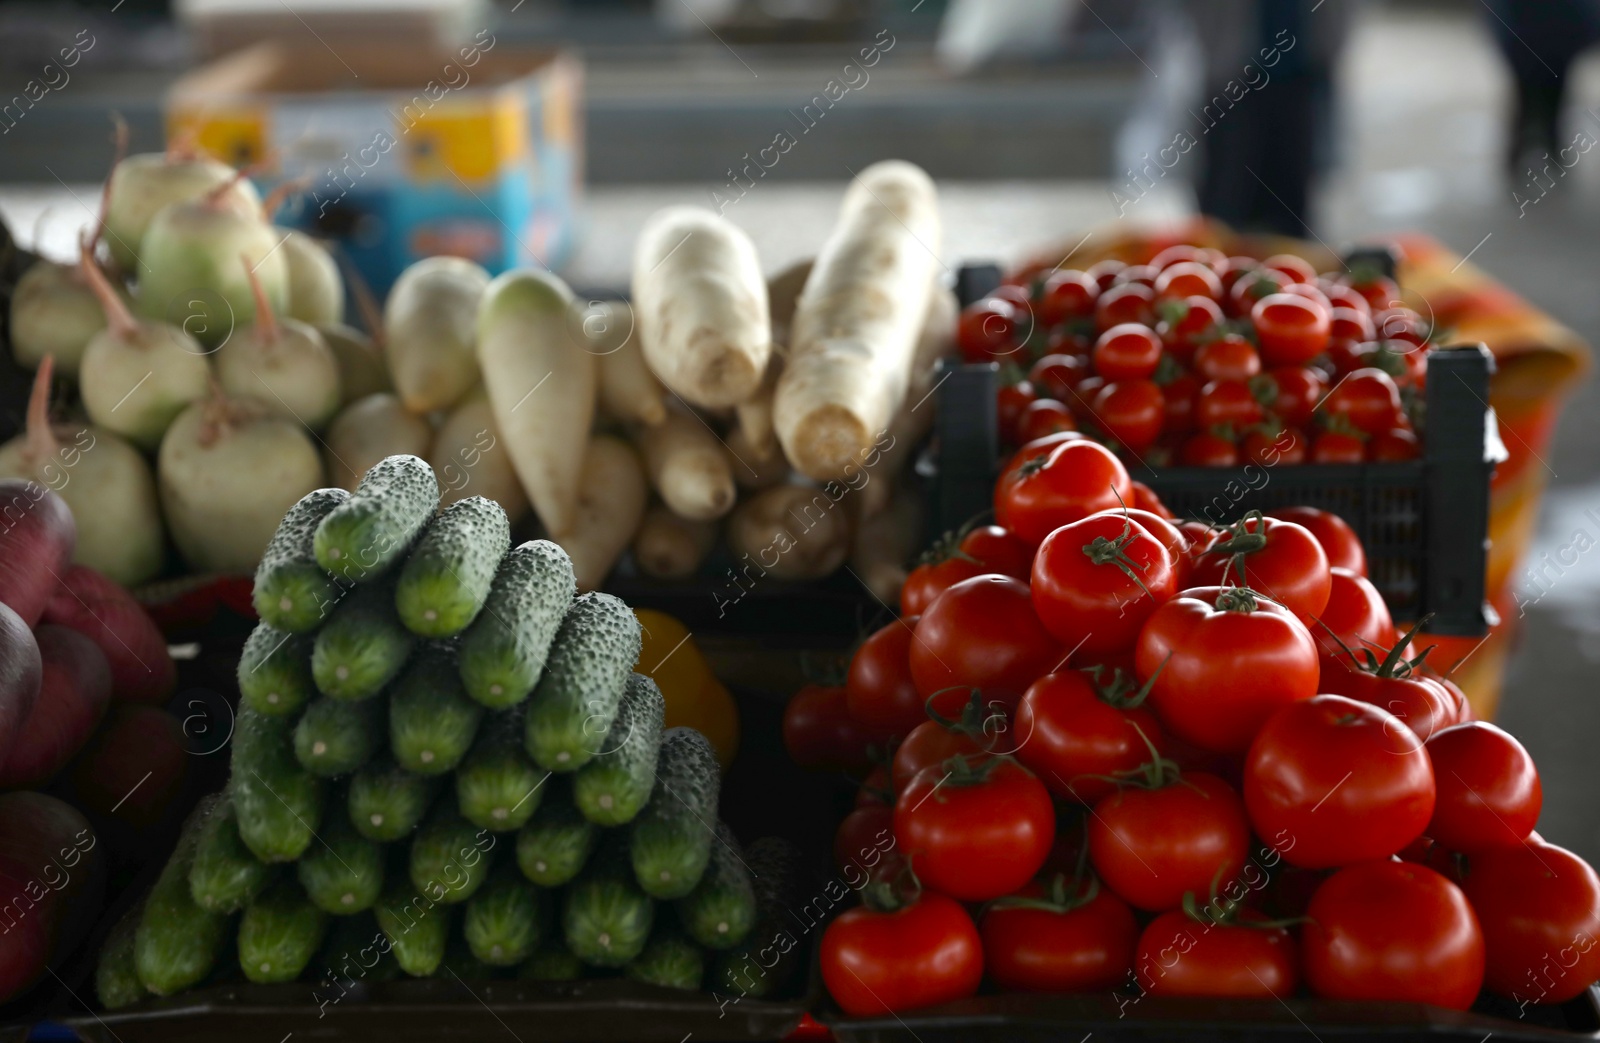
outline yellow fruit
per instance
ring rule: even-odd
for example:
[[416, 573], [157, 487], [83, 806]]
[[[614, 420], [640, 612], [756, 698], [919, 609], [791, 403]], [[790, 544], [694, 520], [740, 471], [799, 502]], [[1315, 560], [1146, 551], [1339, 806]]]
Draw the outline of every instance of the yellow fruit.
[[643, 631], [641, 651], [634, 670], [655, 680], [665, 699], [665, 727], [688, 726], [700, 731], [711, 742], [724, 772], [732, 761], [739, 745], [739, 723], [737, 706], [731, 694], [715, 676], [687, 629], [675, 618], [656, 610], [634, 609]]

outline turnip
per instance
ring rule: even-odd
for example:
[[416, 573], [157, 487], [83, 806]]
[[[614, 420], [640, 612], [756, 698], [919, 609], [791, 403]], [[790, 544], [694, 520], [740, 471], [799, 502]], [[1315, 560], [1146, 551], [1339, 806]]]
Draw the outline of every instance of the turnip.
[[261, 198], [252, 184], [224, 163], [179, 148], [167, 152], [132, 155], [118, 163], [110, 173], [104, 233], [113, 259], [120, 270], [131, 273], [137, 270], [141, 243], [154, 215], [170, 204], [195, 201], [221, 189], [220, 204], [261, 220]]
[[341, 320], [344, 310], [344, 287], [337, 263], [331, 254], [321, 243], [301, 231], [281, 229], [275, 230], [284, 235], [282, 249], [287, 264], [288, 298], [286, 313], [291, 318], [314, 325], [335, 324]]
[[76, 541], [76, 528], [72, 513], [62, 498], [41, 484], [28, 480], [4, 479], [0, 481], [0, 600], [21, 618], [25, 626], [31, 627], [37, 623], [69, 565]]
[[53, 356], [62, 375], [76, 379], [84, 352], [90, 341], [106, 327], [106, 317], [95, 294], [77, 265], [67, 265], [41, 259], [24, 271], [13, 291], [10, 306], [9, 327], [13, 356], [20, 367], [35, 369], [46, 356]]
[[649, 494], [643, 468], [634, 449], [621, 439], [608, 435], [596, 435], [589, 443], [582, 460], [582, 478], [573, 527], [568, 534], [554, 539], [570, 556], [579, 589], [590, 590], [599, 587], [630, 541], [644, 515]]
[[148, 450], [157, 446], [171, 421], [185, 406], [205, 395], [210, 371], [200, 344], [182, 329], [165, 323], [137, 320], [128, 310], [94, 260], [91, 246], [85, 243], [80, 268], [99, 301], [109, 325], [92, 339], [84, 351], [79, 376], [81, 396], [90, 419], [96, 424]]
[[641, 572], [655, 579], [676, 580], [687, 578], [697, 570], [714, 547], [719, 525], [714, 521], [695, 521], [680, 517], [662, 504], [655, 504], [649, 508], [634, 537], [632, 545], [633, 559]]
[[514, 468], [508, 448], [496, 428], [491, 405], [482, 387], [471, 392], [444, 420], [436, 433], [427, 459], [437, 475], [441, 491], [440, 509], [465, 497], [479, 495], [498, 502], [513, 524], [528, 510], [529, 504]]
[[491, 278], [483, 268], [462, 258], [439, 256], [421, 260], [403, 271], [390, 292], [384, 312], [384, 348], [394, 386], [406, 406], [414, 412], [424, 413], [453, 406], [479, 381], [479, 363], [474, 350], [479, 306]]
[[10, 999], [44, 976], [48, 967], [65, 965], [65, 960], [101, 915], [106, 879], [104, 845], [85, 816], [64, 801], [42, 793], [18, 792], [0, 795], [0, 910], [4, 910], [4, 931], [0, 933], [0, 1003]]
[[270, 409], [319, 431], [337, 411], [341, 402], [337, 361], [319, 332], [312, 325], [290, 318], [278, 319], [268, 299], [258, 272], [251, 271], [248, 258], [241, 259], [240, 266], [257, 300], [254, 325], [237, 329], [217, 351], [217, 375], [223, 390], [232, 396], [258, 399]]
[[393, 387], [381, 352], [367, 335], [352, 327], [337, 323], [318, 325], [317, 329], [332, 353], [338, 368], [342, 403], [347, 404], [376, 393], [393, 391]]
[[88, 638], [68, 628], [45, 624], [34, 631], [42, 667], [40, 695], [22, 726], [6, 758], [0, 766], [0, 787], [36, 786], [52, 778], [85, 744], [106, 710], [111, 690], [111, 670], [99, 648]]
[[701, 419], [684, 411], [672, 410], [661, 425], [641, 430], [637, 440], [644, 457], [646, 472], [652, 486], [671, 510], [685, 518], [704, 521], [720, 517], [733, 508], [737, 493], [728, 455], [717, 438]]
[[783, 367], [781, 356], [775, 351], [770, 359], [761, 384], [750, 397], [735, 408], [738, 429], [743, 435], [742, 441], [759, 461], [765, 461], [780, 454], [773, 425], [772, 410], [774, 392]]
[[92, 568], [76, 564], [64, 573], [61, 585], [45, 609], [41, 622], [67, 627], [90, 639], [102, 650], [111, 671], [112, 700], [162, 705], [176, 687], [177, 671], [165, 639], [150, 615], [126, 589]]
[[300, 497], [323, 484], [322, 460], [304, 427], [267, 409], [255, 400], [227, 398], [219, 389], [208, 399], [192, 404], [175, 420], [162, 441], [158, 456], [157, 481], [164, 514], [179, 552], [194, 570], [241, 574], [252, 573], [284, 514]]
[[164, 534], [153, 476], [144, 456], [125, 440], [102, 427], [51, 424], [47, 415], [52, 361], [48, 355], [38, 369], [29, 405], [25, 433], [0, 446], [0, 476], [32, 479], [55, 489], [68, 506], [76, 523], [77, 539], [72, 561], [99, 570], [124, 585], [136, 585], [152, 579], [163, 566]]
[[781, 580], [811, 580], [832, 574], [850, 554], [852, 527], [848, 508], [838, 503], [847, 487], [835, 484], [828, 489], [789, 484], [766, 489], [738, 506], [729, 519], [726, 531], [728, 544], [741, 573]]
[[592, 352], [598, 360], [599, 404], [608, 416], [623, 423], [651, 426], [661, 423], [666, 417], [665, 390], [644, 361], [636, 326], [627, 304], [621, 301], [604, 301], [599, 303], [605, 311], [585, 317], [583, 328]]
[[370, 467], [386, 457], [398, 454], [425, 457], [433, 441], [433, 431], [426, 419], [406, 410], [394, 394], [376, 393], [352, 403], [339, 412], [327, 430], [325, 438], [325, 462], [330, 481], [336, 486], [352, 492]]
[[0, 602], [0, 765], [4, 764], [23, 724], [31, 713], [39, 695], [42, 677], [42, 665], [39, 650], [33, 633], [19, 615], [4, 604]]
[[743, 428], [736, 426], [724, 438], [724, 446], [729, 456], [729, 467], [736, 483], [740, 489], [747, 491], [759, 491], [785, 481], [792, 473], [790, 466], [781, 452], [770, 452], [764, 456], [748, 442]]

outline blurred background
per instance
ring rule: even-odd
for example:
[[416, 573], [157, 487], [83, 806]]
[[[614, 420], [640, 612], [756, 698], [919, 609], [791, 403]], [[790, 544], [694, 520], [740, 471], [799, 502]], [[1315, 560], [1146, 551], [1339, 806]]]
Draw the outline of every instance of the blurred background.
[[[920, 163], [940, 182], [948, 264], [983, 258], [1012, 263], [1120, 220], [1160, 227], [1200, 210], [1239, 227], [1319, 240], [1336, 250], [1360, 238], [1416, 230], [1430, 235], [1592, 342], [1600, 335], [1600, 296], [1595, 281], [1600, 212], [1600, 113], [1600, 3], [1560, 0], [1357, 3], [1353, 0], [1121, 0], [172, 0], [0, 2], [0, 213], [20, 243], [65, 260], [93, 209], [112, 156], [110, 111], [126, 120], [135, 152], [184, 136], [269, 180], [304, 179], [289, 220], [344, 240], [362, 271], [379, 288], [414, 255], [461, 252], [495, 268], [532, 259], [560, 269], [576, 287], [625, 287], [638, 224], [660, 206], [681, 201], [714, 207], [751, 233], [769, 272], [813, 253], [828, 232], [842, 183], [869, 162], [894, 155]], [[1523, 615], [1501, 702], [1500, 721], [1525, 741], [1545, 776], [1544, 836], [1600, 861], [1600, 692], [1600, 555], [1585, 552], [1600, 541], [1600, 398], [1591, 382], [1578, 392], [1540, 466], [1549, 485], [1512, 614]]]

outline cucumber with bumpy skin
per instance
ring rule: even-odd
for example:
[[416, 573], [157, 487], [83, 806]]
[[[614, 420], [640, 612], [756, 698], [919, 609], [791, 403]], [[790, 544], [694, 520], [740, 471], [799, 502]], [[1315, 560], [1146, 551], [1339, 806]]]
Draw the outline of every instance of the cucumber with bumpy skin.
[[473, 622], [483, 607], [501, 561], [510, 547], [510, 524], [500, 504], [478, 495], [452, 503], [433, 521], [402, 567], [395, 592], [395, 606], [405, 627], [426, 638], [443, 638], [458, 634]]
[[688, 935], [701, 945], [714, 949], [730, 948], [744, 939], [754, 925], [757, 913], [753, 882], [736, 837], [725, 823], [719, 822], [707, 869], [694, 889], [677, 903], [679, 919]]
[[712, 990], [759, 998], [776, 995], [786, 986], [806, 960], [806, 948], [793, 936], [790, 912], [801, 900], [800, 853], [787, 841], [769, 836], [751, 843], [745, 856], [753, 874], [757, 908], [757, 923], [743, 941], [715, 955], [710, 981]]
[[583, 964], [559, 939], [553, 939], [527, 959], [518, 970], [518, 977], [526, 980], [545, 981], [573, 981], [582, 978], [584, 970]]
[[401, 969], [409, 976], [426, 977], [435, 973], [444, 957], [449, 931], [451, 911], [447, 905], [438, 903], [422, 894], [407, 881], [398, 879], [383, 895], [374, 908], [376, 921], [390, 943], [392, 951]]
[[708, 863], [714, 841], [711, 824], [716, 822], [720, 773], [713, 749], [705, 737], [693, 729], [682, 727], [667, 730], [663, 737], [657, 764], [658, 783], [647, 805], [630, 826], [630, 855], [640, 886], [653, 897], [661, 899], [682, 898], [697, 885]]
[[355, 774], [350, 781], [347, 806], [350, 821], [357, 832], [367, 839], [382, 842], [398, 840], [408, 835], [421, 823], [429, 808], [438, 784], [437, 778], [409, 772], [386, 760], [380, 763], [370, 763]]
[[233, 737], [233, 753], [228, 791], [237, 816], [240, 837], [255, 856], [268, 863], [297, 860], [308, 847], [322, 818], [323, 782], [303, 768], [294, 754], [293, 728], [287, 721], [247, 711], [238, 714]]
[[517, 834], [516, 854], [519, 867], [527, 878], [541, 887], [554, 888], [568, 883], [583, 869], [600, 837], [600, 828], [579, 813], [572, 801], [568, 785], [561, 776], [555, 776], [546, 786], [551, 789], [532, 818]]
[[576, 598], [563, 621], [545, 669], [530, 699], [526, 717], [525, 744], [530, 755], [542, 767], [552, 771], [572, 772], [590, 761], [602, 749], [641, 646], [641, 631], [636, 615], [618, 598], [592, 591]]
[[550, 774], [534, 765], [520, 743], [520, 715], [512, 711], [503, 718], [492, 720], [482, 727], [475, 745], [454, 774], [459, 812], [475, 825], [496, 831], [516, 830], [526, 823], [539, 807]]
[[601, 826], [617, 826], [629, 822], [644, 808], [656, 783], [656, 768], [665, 710], [664, 699], [654, 680], [636, 672], [628, 678], [616, 716], [599, 754], [573, 776], [573, 794], [576, 805], [585, 817]]
[[382, 708], [377, 700], [355, 703], [324, 697], [310, 704], [297, 723], [294, 736], [295, 753], [301, 765], [314, 774], [326, 778], [348, 774], [364, 765], [377, 751], [380, 745]]
[[311, 656], [311, 671], [318, 690], [332, 698], [357, 701], [377, 695], [404, 667], [414, 642], [412, 635], [401, 623], [394, 609], [392, 588], [388, 583], [359, 586], [345, 598], [314, 638]]
[[109, 1010], [116, 1010], [140, 1002], [149, 995], [138, 976], [135, 955], [135, 937], [142, 911], [142, 905], [137, 905], [122, 916], [103, 945], [97, 962], [95, 981], [96, 995], [102, 1007]]
[[241, 696], [241, 707], [269, 716], [292, 717], [315, 696], [316, 691], [310, 666], [310, 640], [307, 636], [290, 633], [262, 621], [250, 634], [241, 653], [236, 673]]
[[431, 466], [414, 455], [393, 455], [382, 460], [365, 473], [353, 494], [336, 506], [317, 524], [312, 541], [317, 564], [337, 578], [359, 583], [376, 578], [402, 558], [437, 510], [439, 495], [437, 480]]
[[328, 612], [340, 601], [344, 589], [317, 563], [313, 547], [314, 532], [328, 513], [349, 499], [349, 493], [342, 489], [324, 488], [307, 493], [288, 510], [263, 554], [254, 577], [253, 605], [262, 620], [284, 631], [302, 633], [313, 630], [324, 622]]
[[605, 839], [584, 874], [566, 890], [563, 911], [563, 934], [568, 948], [585, 963], [602, 967], [623, 967], [640, 954], [649, 938], [655, 917], [655, 903], [639, 887], [629, 864], [626, 837], [613, 833]]
[[251, 852], [240, 837], [237, 816], [231, 800], [224, 794], [214, 805], [210, 814], [200, 823], [195, 855], [188, 877], [193, 899], [200, 907], [212, 912], [229, 913], [238, 911], [265, 888], [271, 878], [271, 869]]
[[298, 879], [308, 899], [320, 909], [333, 915], [350, 915], [370, 908], [381, 892], [384, 880], [384, 856], [378, 844], [359, 835], [351, 826], [346, 816], [333, 809], [319, 835], [319, 843], [313, 845], [296, 865]]
[[405, 769], [421, 774], [438, 775], [452, 770], [471, 747], [484, 711], [482, 706], [467, 698], [447, 653], [440, 649], [427, 649], [399, 681], [390, 697], [389, 712], [390, 748], [395, 760]]
[[699, 989], [705, 972], [705, 957], [701, 949], [675, 927], [664, 925], [658, 927], [641, 953], [625, 967], [625, 976], [631, 979], [660, 986], [693, 991]]
[[441, 810], [424, 823], [411, 842], [409, 857], [409, 874], [412, 884], [426, 897], [443, 904], [455, 904], [471, 898], [488, 876], [492, 864], [488, 853], [494, 847], [494, 838], [451, 811]]
[[526, 542], [508, 552], [500, 563], [482, 611], [462, 637], [459, 652], [459, 671], [468, 696], [491, 709], [505, 709], [523, 702], [539, 680], [562, 621], [575, 597], [576, 585], [572, 563], [563, 549], [547, 539]]
[[351, 915], [335, 917], [331, 922], [321, 951], [310, 968], [319, 981], [319, 988], [339, 987], [341, 997], [352, 982], [376, 983], [393, 980], [403, 974], [391, 951], [392, 947], [380, 928], [372, 911], [368, 910]]
[[239, 964], [246, 978], [255, 983], [275, 983], [291, 981], [299, 977], [321, 945], [327, 925], [327, 915], [310, 901], [298, 885], [287, 879], [267, 889], [246, 907], [240, 921], [238, 935]]
[[204, 910], [193, 899], [189, 879], [203, 821], [213, 812], [218, 796], [207, 797], [187, 820], [174, 851], [145, 900], [133, 941], [136, 974], [146, 990], [162, 997], [196, 985], [210, 973], [225, 944], [229, 919], [225, 914]]
[[540, 943], [548, 933], [547, 913], [543, 894], [512, 868], [499, 872], [467, 902], [464, 919], [463, 932], [473, 955], [491, 966], [508, 966], [522, 962]]

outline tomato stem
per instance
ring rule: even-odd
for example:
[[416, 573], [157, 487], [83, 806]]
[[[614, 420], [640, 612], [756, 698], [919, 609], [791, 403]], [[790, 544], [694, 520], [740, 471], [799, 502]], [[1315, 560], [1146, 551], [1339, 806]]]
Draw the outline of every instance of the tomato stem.
[[1124, 508], [1125, 517], [1121, 534], [1114, 540], [1098, 535], [1080, 549], [1096, 565], [1114, 565], [1138, 586], [1147, 595], [1154, 596], [1141, 578], [1133, 571], [1135, 567], [1147, 572], [1149, 568], [1148, 563], [1141, 564], [1130, 557], [1126, 552], [1126, 548], [1136, 535]]
[[1259, 599], [1257, 594], [1247, 586], [1225, 587], [1219, 594], [1215, 603], [1215, 610], [1247, 614], [1252, 613], [1259, 608]]

